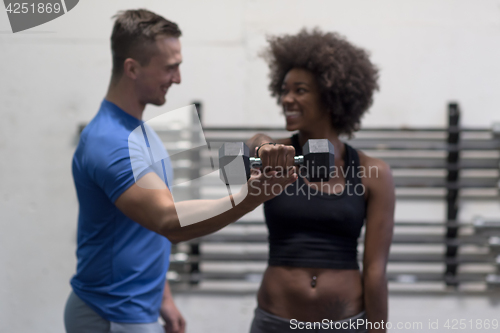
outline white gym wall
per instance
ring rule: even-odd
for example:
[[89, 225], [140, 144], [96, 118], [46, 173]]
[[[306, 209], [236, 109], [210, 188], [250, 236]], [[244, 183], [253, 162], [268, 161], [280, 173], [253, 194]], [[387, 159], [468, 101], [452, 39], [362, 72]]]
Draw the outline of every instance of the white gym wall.
[[[380, 88], [373, 106], [363, 122], [364, 126], [445, 126], [447, 121], [446, 104], [457, 100], [462, 111], [461, 124], [468, 127], [489, 127], [493, 121], [500, 121], [499, 97], [500, 81], [500, 0], [308, 0], [186, 0], [180, 1], [82, 0], [74, 9], [57, 19], [24, 32], [12, 34], [4, 6], [0, 10], [0, 333], [64, 333], [62, 317], [64, 303], [70, 290], [69, 281], [75, 269], [77, 203], [71, 175], [71, 159], [76, 145], [78, 124], [89, 121], [95, 114], [106, 91], [111, 69], [109, 39], [113, 22], [111, 18], [119, 9], [148, 8], [178, 23], [183, 32], [182, 84], [169, 89], [166, 106], [147, 108], [146, 118], [190, 104], [194, 100], [202, 100], [204, 107], [203, 119], [206, 125], [228, 126], [283, 125], [284, 121], [275, 102], [268, 94], [267, 66], [258, 54], [266, 44], [266, 34], [296, 33], [302, 27], [318, 27], [344, 35], [352, 42], [369, 50], [380, 71]], [[239, 333], [247, 330], [255, 303], [254, 297], [191, 296], [179, 295], [177, 301], [188, 322], [188, 333]], [[500, 307], [485, 297], [450, 296], [390, 297], [390, 321], [419, 321], [455, 319], [500, 318]], [[398, 206], [397, 217], [402, 219], [425, 213], [422, 219], [444, 219], [444, 205], [436, 204], [423, 207]], [[474, 207], [464, 207], [463, 219], [479, 213], [485, 217], [500, 218], [498, 203], [484, 203]]]

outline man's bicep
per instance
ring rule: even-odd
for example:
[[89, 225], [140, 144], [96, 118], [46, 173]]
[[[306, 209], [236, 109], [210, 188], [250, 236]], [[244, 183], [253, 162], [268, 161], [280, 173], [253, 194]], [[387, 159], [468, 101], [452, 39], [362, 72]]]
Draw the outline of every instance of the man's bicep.
[[129, 218], [146, 228], [163, 235], [166, 221], [169, 220], [169, 214], [175, 214], [173, 198], [171, 193], [159, 177], [152, 172], [145, 175], [121, 194], [115, 202], [116, 207]]

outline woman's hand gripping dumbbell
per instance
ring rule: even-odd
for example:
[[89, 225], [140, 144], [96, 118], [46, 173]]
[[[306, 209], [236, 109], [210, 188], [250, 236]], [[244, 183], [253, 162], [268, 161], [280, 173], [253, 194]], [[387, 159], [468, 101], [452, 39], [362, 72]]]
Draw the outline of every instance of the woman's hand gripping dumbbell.
[[[263, 159], [265, 160], [265, 164], [272, 172], [278, 166], [287, 164], [286, 161], [277, 161], [272, 159], [277, 155], [269, 156], [260, 154], [262, 158], [249, 157], [249, 148], [242, 142], [230, 142], [223, 144], [219, 151], [219, 167], [221, 180], [227, 185], [233, 185], [244, 184], [250, 177], [252, 168], [255, 169], [263, 167]], [[334, 166], [334, 149], [332, 144], [326, 139], [309, 139], [303, 147], [303, 155], [293, 157], [293, 164], [306, 169], [306, 178], [311, 182], [328, 181]], [[286, 159], [286, 154], [278, 154], [278, 159], [281, 156]]]

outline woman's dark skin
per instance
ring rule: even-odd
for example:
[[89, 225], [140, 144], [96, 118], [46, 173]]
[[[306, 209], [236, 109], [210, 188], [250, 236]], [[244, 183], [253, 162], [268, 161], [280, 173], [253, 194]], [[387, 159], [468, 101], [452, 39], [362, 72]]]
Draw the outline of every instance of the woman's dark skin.
[[[391, 171], [387, 164], [358, 151], [361, 167], [372, 172], [361, 179], [365, 189], [365, 199], [367, 204], [365, 240], [362, 272], [354, 270], [269, 266], [265, 272], [258, 294], [258, 307], [270, 313], [285, 318], [303, 321], [340, 320], [355, 316], [365, 309], [368, 320], [372, 322], [387, 322], [387, 291], [386, 268], [390, 244], [392, 239], [395, 196]], [[344, 167], [345, 148], [332, 124], [330, 116], [321, 101], [319, 89], [316, 79], [312, 73], [304, 69], [294, 68], [284, 78], [280, 100], [286, 119], [286, 129], [290, 131], [299, 131], [299, 142], [301, 146], [309, 139], [327, 139], [335, 146], [335, 166]], [[287, 165], [292, 166], [295, 151], [291, 144], [290, 138], [276, 140], [260, 133], [247, 142], [252, 152], [265, 142], [275, 142], [283, 145], [263, 145], [258, 152], [264, 167], [272, 168], [280, 163], [276, 160], [268, 159], [270, 150], [279, 149], [283, 152], [277, 157], [287, 161]], [[329, 193], [336, 183], [345, 186], [345, 180], [341, 173], [322, 185], [321, 191]], [[308, 185], [320, 187], [321, 183], [309, 183], [305, 180]], [[386, 332], [382, 329], [373, 331]]]

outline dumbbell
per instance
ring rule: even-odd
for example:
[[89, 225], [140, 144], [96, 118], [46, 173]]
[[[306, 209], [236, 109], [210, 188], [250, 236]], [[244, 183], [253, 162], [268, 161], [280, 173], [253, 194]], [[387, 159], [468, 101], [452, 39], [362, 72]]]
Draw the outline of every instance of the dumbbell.
[[[221, 180], [227, 185], [234, 185], [243, 184], [250, 178], [251, 168], [257, 168], [262, 167], [262, 162], [260, 158], [249, 157], [249, 149], [244, 142], [229, 142], [223, 144], [219, 150], [219, 168]], [[307, 171], [306, 179], [311, 182], [328, 181], [334, 166], [334, 146], [326, 139], [311, 139], [307, 141], [302, 150], [304, 155], [294, 157], [294, 164], [300, 166], [305, 166]], [[236, 160], [239, 156], [242, 160]]]

